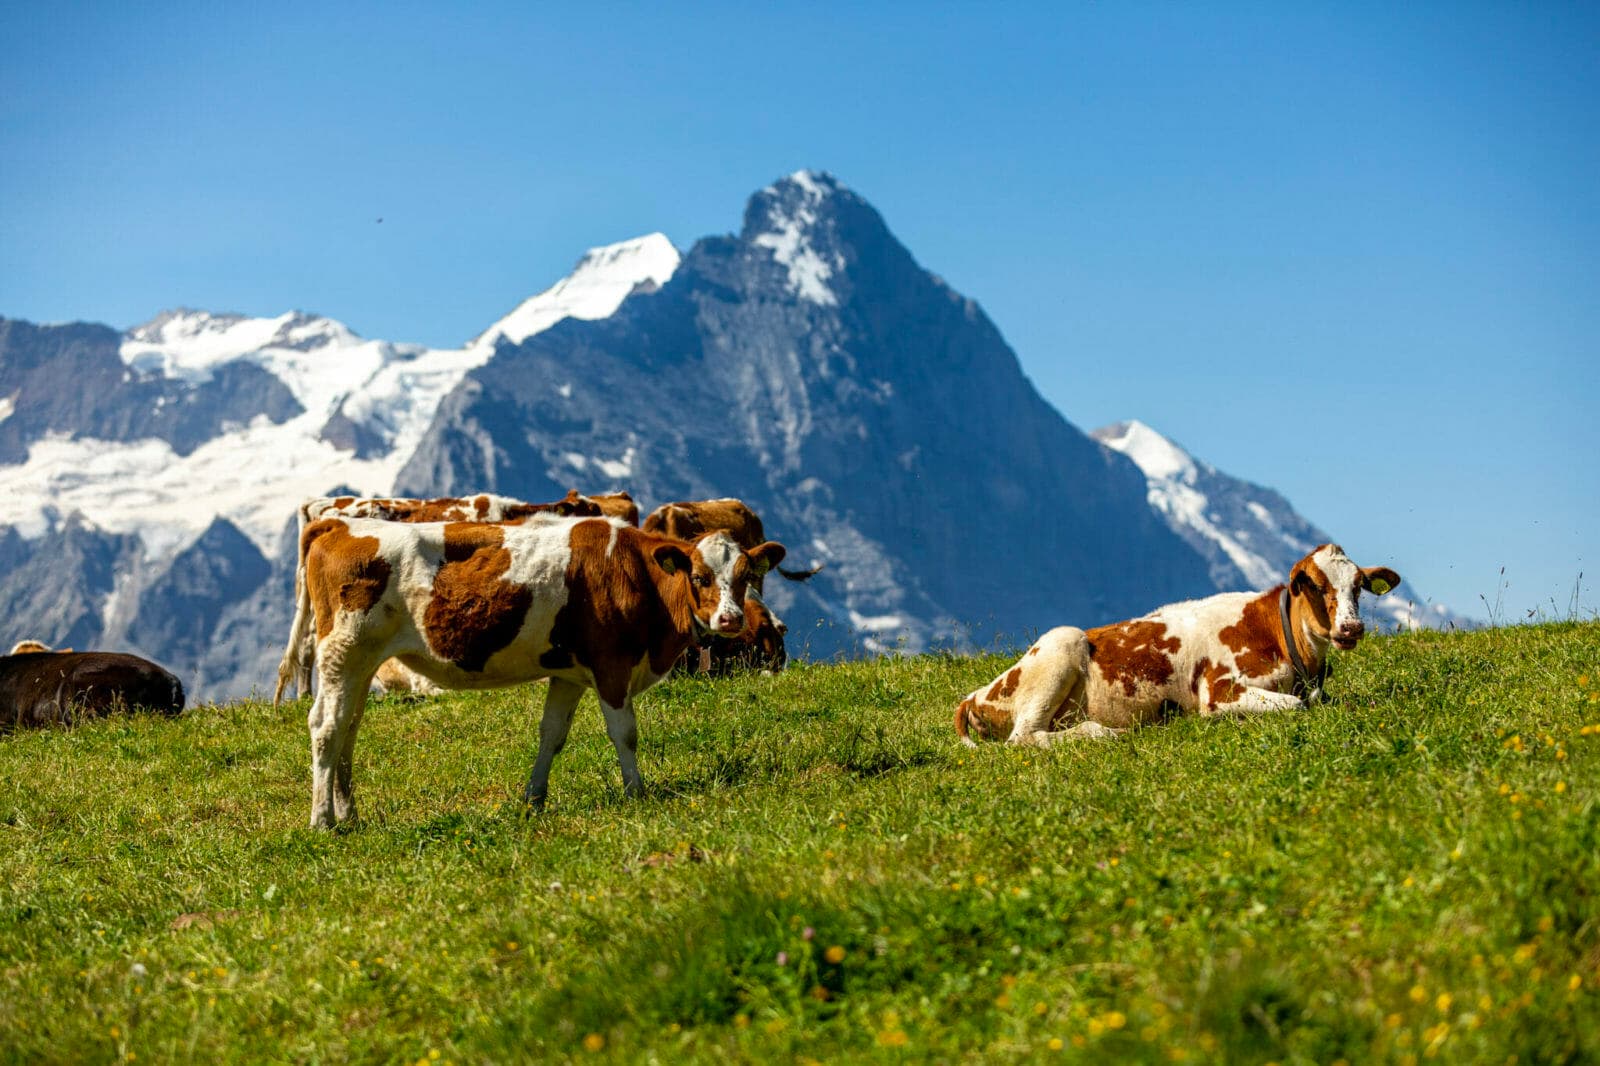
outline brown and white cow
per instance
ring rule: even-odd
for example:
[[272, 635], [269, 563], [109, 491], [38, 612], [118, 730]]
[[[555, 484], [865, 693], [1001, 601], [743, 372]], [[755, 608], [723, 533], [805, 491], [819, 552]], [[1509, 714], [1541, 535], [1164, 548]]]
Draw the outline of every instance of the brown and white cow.
[[725, 533], [710, 534], [691, 544], [643, 533], [612, 519], [574, 519], [512, 525], [468, 523], [407, 524], [361, 519], [315, 520], [302, 535], [309, 612], [297, 612], [297, 627], [314, 618], [319, 688], [309, 716], [313, 768], [312, 827], [327, 828], [352, 816], [352, 754], [371, 679], [381, 663], [392, 657], [444, 688], [495, 688], [550, 677], [540, 731], [539, 753], [523, 795], [528, 804], [543, 806], [551, 763], [563, 745], [584, 688], [596, 690], [621, 766], [626, 794], [638, 795], [644, 787], [636, 764], [637, 729], [632, 698], [664, 677], [697, 633], [737, 633], [744, 627], [743, 598], [751, 577], [782, 560], [784, 546], [770, 541], [744, 552]]
[[[766, 540], [762, 519], [746, 504], [735, 497], [698, 501], [685, 501], [663, 504], [650, 513], [641, 525], [644, 530], [683, 540], [693, 540], [709, 531], [720, 530], [728, 532], [741, 547], [747, 549]], [[819, 572], [819, 568], [803, 571], [778, 570], [780, 575], [791, 581], [805, 581]]]
[[1006, 673], [968, 695], [957, 708], [954, 726], [963, 743], [974, 744], [973, 737], [1042, 746], [1069, 735], [1101, 736], [1162, 719], [1166, 714], [1235, 715], [1300, 708], [1320, 697], [1331, 648], [1352, 649], [1364, 633], [1357, 603], [1362, 589], [1382, 595], [1402, 581], [1391, 568], [1360, 568], [1336, 545], [1326, 543], [1294, 565], [1288, 582], [1261, 593], [1227, 593], [1166, 606], [1144, 617], [1088, 630], [1062, 626], [1045, 633]]
[[[601, 516], [602, 504], [571, 489], [564, 499], [548, 503], [533, 503], [487, 493], [463, 497], [445, 497], [429, 499], [385, 497], [333, 496], [304, 500], [298, 511], [301, 538], [295, 576], [295, 598], [300, 604], [305, 565], [303, 533], [310, 523], [320, 518], [355, 517], [400, 522], [500, 522], [513, 524], [577, 516]], [[292, 680], [300, 694], [309, 694], [314, 651], [309, 637], [298, 644], [291, 642], [280, 665], [273, 703], [277, 703]], [[309, 632], [297, 622], [291, 627], [298, 632]]]

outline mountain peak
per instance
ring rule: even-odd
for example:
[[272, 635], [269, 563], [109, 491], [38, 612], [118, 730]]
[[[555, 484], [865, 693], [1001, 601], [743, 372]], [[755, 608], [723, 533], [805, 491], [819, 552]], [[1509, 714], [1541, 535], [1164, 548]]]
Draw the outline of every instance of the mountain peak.
[[180, 307], [162, 313], [125, 333], [121, 349], [122, 360], [139, 370], [199, 383], [209, 380], [218, 366], [265, 349], [281, 349], [307, 353], [330, 346], [345, 347], [362, 343], [360, 336], [342, 323], [326, 317], [292, 310], [271, 318], [255, 318], [233, 313], [217, 313]]
[[1138, 465], [1147, 478], [1158, 480], [1178, 480], [1192, 482], [1196, 474], [1196, 462], [1189, 453], [1154, 429], [1137, 420], [1126, 420], [1091, 431], [1090, 436], [1104, 445], [1124, 454]]
[[474, 339], [468, 347], [492, 347], [501, 340], [516, 344], [567, 317], [593, 320], [609, 317], [629, 295], [640, 289], [653, 290], [671, 278], [680, 263], [679, 253], [664, 234], [658, 232], [588, 250], [566, 277], [525, 301]]
[[845, 260], [837, 247], [835, 205], [829, 201], [844, 197], [859, 199], [828, 172], [800, 170], [756, 192], [746, 208], [743, 239], [759, 247], [770, 249], [775, 261], [786, 269], [788, 290], [806, 301], [825, 306], [838, 306], [839, 298], [831, 283], [836, 273], [845, 269]]

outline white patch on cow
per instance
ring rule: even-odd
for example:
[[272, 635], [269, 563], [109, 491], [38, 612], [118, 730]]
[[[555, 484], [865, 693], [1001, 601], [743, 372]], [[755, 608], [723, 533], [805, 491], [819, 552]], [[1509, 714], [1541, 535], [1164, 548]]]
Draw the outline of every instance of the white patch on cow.
[[711, 615], [713, 622], [719, 617], [726, 616], [743, 619], [743, 605], [733, 594], [733, 578], [735, 563], [743, 555], [742, 551], [729, 534], [719, 530], [705, 536], [696, 545], [701, 558], [712, 572], [717, 585], [719, 595], [717, 608]]
[[1336, 597], [1336, 612], [1331, 624], [1331, 631], [1336, 635], [1345, 625], [1360, 625], [1359, 602], [1361, 575], [1360, 568], [1336, 545], [1325, 545], [1313, 553], [1312, 558], [1334, 590]]

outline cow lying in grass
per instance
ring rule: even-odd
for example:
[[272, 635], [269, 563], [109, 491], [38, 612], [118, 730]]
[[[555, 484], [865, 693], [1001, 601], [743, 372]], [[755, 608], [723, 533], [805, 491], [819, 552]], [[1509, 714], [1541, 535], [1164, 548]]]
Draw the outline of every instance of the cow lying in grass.
[[185, 699], [182, 683], [164, 668], [137, 656], [122, 653], [53, 651], [41, 644], [42, 651], [28, 651], [0, 657], [0, 731], [70, 723], [115, 712], [144, 710], [174, 716], [183, 710]]
[[309, 524], [302, 537], [305, 578], [289, 648], [296, 648], [313, 618], [319, 687], [309, 715], [313, 768], [311, 826], [327, 829], [353, 816], [352, 757], [371, 679], [389, 657], [448, 690], [498, 688], [549, 677], [538, 756], [523, 795], [527, 804], [543, 806], [552, 761], [563, 746], [584, 688], [596, 690], [629, 796], [642, 792], [633, 697], [664, 677], [695, 636], [710, 633], [735, 634], [744, 629], [744, 596], [751, 578], [782, 561], [784, 546], [770, 541], [744, 552], [724, 533], [711, 533], [692, 544], [647, 534], [612, 519], [565, 519], [517, 525], [458, 523], [405, 524], [363, 519], [325, 518]]
[[1014, 665], [990, 684], [972, 692], [957, 707], [954, 726], [963, 743], [974, 744], [973, 737], [1040, 746], [1070, 735], [1101, 736], [1156, 721], [1173, 711], [1206, 716], [1296, 709], [1319, 697], [1331, 648], [1352, 649], [1365, 631], [1357, 609], [1361, 590], [1384, 594], [1402, 581], [1392, 569], [1357, 567], [1336, 544], [1319, 546], [1293, 567], [1288, 582], [1261, 593], [1228, 593], [1166, 606], [1144, 617], [1088, 630], [1062, 626], [1045, 633]]

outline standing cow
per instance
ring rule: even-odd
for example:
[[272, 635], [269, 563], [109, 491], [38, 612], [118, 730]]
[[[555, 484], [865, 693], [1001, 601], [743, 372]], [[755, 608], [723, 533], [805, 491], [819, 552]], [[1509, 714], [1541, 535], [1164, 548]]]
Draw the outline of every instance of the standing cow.
[[[607, 505], [572, 490], [561, 500], [547, 503], [533, 503], [487, 493], [461, 497], [419, 498], [336, 496], [313, 498], [303, 502], [298, 510], [300, 537], [295, 577], [296, 608], [302, 601], [305, 561], [303, 532], [311, 522], [321, 518], [342, 517], [370, 518], [396, 522], [500, 522], [512, 524], [563, 517], [600, 516], [606, 507], [617, 507], [616, 495], [629, 500], [624, 493], [606, 497]], [[309, 638], [296, 643], [292, 638], [280, 663], [273, 701], [277, 703], [292, 680], [300, 694], [310, 693], [313, 652]], [[291, 628], [296, 632], [308, 633], [297, 617]], [[391, 678], [403, 677], [402, 671], [391, 671]]]
[[528, 804], [543, 807], [552, 761], [563, 745], [584, 688], [597, 691], [628, 795], [639, 795], [644, 785], [636, 764], [637, 733], [633, 697], [663, 678], [696, 634], [741, 632], [748, 582], [783, 559], [784, 546], [768, 541], [744, 551], [724, 533], [708, 534], [692, 544], [647, 534], [610, 519], [568, 519], [515, 526], [467, 523], [409, 524], [331, 517], [311, 523], [301, 538], [310, 611], [298, 611], [291, 647], [301, 639], [299, 628], [314, 619], [319, 688], [309, 716], [313, 766], [312, 827], [329, 828], [353, 816], [352, 755], [372, 676], [391, 657], [444, 688], [495, 688], [550, 677], [540, 732], [539, 754], [523, 795]]

